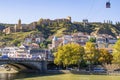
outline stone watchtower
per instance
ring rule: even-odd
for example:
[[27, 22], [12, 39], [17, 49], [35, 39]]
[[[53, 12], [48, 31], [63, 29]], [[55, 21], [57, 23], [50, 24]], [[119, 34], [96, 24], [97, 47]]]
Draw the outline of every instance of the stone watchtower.
[[21, 19], [19, 19], [18, 22], [18, 24], [15, 24], [14, 28], [14, 32], [18, 32], [22, 31]]
[[67, 18], [71, 23], [71, 17], [69, 16]]
[[19, 19], [18, 22], [18, 29], [21, 30], [22, 30], [21, 19]]

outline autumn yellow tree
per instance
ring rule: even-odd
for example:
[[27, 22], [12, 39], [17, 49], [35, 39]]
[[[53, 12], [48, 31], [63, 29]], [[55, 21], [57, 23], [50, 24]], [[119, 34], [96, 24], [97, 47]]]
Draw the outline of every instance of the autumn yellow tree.
[[74, 43], [70, 43], [62, 46], [59, 46], [57, 51], [58, 52], [54, 53], [55, 60], [54, 58], [54, 63], [58, 65], [63, 64], [64, 66], [68, 66], [72, 64], [80, 64], [78, 63], [82, 60], [84, 53], [84, 48], [78, 44]]
[[85, 46], [85, 52], [84, 59], [88, 62], [90, 63], [88, 64], [92, 64], [98, 60], [99, 54], [99, 50], [97, 49], [96, 48], [95, 44], [91, 42], [87, 42]]
[[118, 40], [115, 44], [113, 48], [113, 63], [117, 63], [120, 64], [120, 40]]
[[99, 57], [98, 61], [103, 64], [107, 63], [107, 64], [111, 63], [112, 59], [113, 59], [112, 54], [107, 51], [109, 50], [104, 49], [100, 49], [99, 51], [100, 55], [99, 53]]

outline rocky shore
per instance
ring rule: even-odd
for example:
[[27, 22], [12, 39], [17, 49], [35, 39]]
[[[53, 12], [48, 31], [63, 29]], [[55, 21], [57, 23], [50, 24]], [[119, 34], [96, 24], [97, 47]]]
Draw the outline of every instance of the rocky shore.
[[18, 71], [12, 68], [3, 66], [0, 66], [0, 73], [18, 73]]

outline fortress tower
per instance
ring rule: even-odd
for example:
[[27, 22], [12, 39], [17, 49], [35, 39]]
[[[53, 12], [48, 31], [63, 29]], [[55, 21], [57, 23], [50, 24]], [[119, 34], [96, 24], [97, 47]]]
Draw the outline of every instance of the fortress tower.
[[20, 30], [22, 30], [21, 19], [19, 19], [18, 22], [17, 28]]
[[70, 21], [71, 21], [71, 17], [69, 16], [66, 18]]

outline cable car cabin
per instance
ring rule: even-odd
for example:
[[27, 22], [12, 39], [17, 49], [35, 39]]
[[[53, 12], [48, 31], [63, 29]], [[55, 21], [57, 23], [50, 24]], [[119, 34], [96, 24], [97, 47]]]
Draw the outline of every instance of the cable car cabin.
[[111, 7], [110, 4], [111, 6], [110, 2], [106, 2], [106, 8], [110, 8]]

